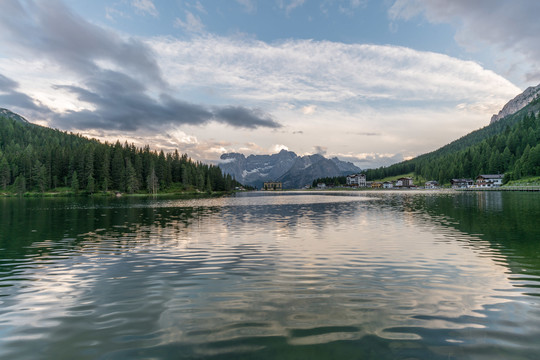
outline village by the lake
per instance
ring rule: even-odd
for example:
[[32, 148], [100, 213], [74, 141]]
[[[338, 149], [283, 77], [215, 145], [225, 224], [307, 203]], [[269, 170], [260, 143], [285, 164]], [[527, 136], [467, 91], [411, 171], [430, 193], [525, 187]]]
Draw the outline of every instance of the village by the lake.
[[[366, 181], [366, 174], [352, 174], [346, 176], [346, 184], [341, 186], [329, 185], [323, 182], [317, 182], [315, 188], [319, 190], [340, 188], [345, 189], [396, 189], [400, 190], [405, 189], [438, 189], [442, 188], [438, 181], [434, 180], [427, 181], [420, 185], [415, 185], [413, 177], [403, 177], [399, 178], [394, 181]], [[503, 183], [504, 174], [486, 174], [478, 176], [475, 180], [471, 179], [450, 179], [450, 188], [455, 189], [493, 189], [501, 187]], [[270, 191], [276, 191], [283, 190], [283, 184], [278, 181], [269, 181], [263, 183], [261, 190]], [[303, 189], [311, 189], [311, 185], [307, 184]]]

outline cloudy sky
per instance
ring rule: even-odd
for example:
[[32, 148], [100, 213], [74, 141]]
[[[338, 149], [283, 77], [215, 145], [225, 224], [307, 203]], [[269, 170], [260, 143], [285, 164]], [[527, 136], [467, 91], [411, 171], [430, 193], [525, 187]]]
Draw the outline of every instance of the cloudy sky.
[[524, 89], [540, 83], [540, 21], [540, 0], [259, 0], [36, 0], [3, 0], [0, 15], [0, 106], [24, 115], [29, 121], [110, 141], [118, 139], [169, 151], [176, 148], [198, 160], [216, 162], [222, 153], [267, 154], [286, 148], [301, 155], [319, 153], [351, 161], [362, 168], [384, 165], [433, 150], [489, 123], [491, 115]]

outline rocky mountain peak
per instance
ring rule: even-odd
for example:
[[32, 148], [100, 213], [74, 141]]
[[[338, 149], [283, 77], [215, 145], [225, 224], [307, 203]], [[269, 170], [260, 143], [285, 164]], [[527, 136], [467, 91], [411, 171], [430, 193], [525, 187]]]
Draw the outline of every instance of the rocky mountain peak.
[[300, 156], [291, 151], [282, 150], [278, 153], [269, 155], [250, 155], [246, 157], [242, 154], [236, 153], [222, 154], [219, 166], [224, 173], [230, 174], [237, 180], [246, 185], [261, 187], [264, 181], [283, 181], [283, 188], [299, 188], [311, 183], [314, 179], [322, 177], [329, 177], [345, 175], [360, 172], [361, 170], [353, 164], [349, 162], [341, 161], [338, 158], [328, 159], [319, 154]]
[[9, 110], [4, 108], [0, 108], [0, 116], [8, 118], [25, 123], [25, 124], [29, 124], [29, 122], [23, 117]]
[[536, 98], [538, 96], [540, 96], [540, 83], [538, 86], [532, 87], [527, 88], [524, 92], [520, 94], [506, 104], [498, 114], [492, 116], [490, 123], [491, 124], [507, 116], [515, 113], [523, 108]]

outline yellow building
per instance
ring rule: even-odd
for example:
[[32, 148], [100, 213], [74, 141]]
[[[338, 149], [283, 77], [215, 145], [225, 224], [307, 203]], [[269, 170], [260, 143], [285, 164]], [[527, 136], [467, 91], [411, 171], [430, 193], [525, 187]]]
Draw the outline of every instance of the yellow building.
[[282, 190], [282, 183], [280, 182], [264, 182], [263, 185], [263, 190], [270, 190], [274, 191], [278, 190]]

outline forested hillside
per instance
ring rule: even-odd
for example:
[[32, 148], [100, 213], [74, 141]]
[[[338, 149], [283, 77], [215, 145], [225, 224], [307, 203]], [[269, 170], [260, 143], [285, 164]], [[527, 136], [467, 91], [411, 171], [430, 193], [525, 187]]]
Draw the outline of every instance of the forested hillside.
[[122, 145], [118, 141], [114, 144], [104, 143], [77, 135], [32, 124], [12, 113], [5, 111], [0, 114], [0, 190], [10, 189], [17, 192], [33, 191], [42, 192], [61, 187], [70, 187], [74, 192], [83, 191], [89, 193], [112, 190], [129, 193], [142, 192], [155, 193], [159, 190], [165, 190], [173, 187], [180, 190], [219, 191], [229, 191], [237, 184], [229, 175], [223, 176], [219, 167], [192, 161], [186, 154], [181, 155], [177, 152], [167, 154], [150, 150], [149, 146], [138, 148], [126, 143]]
[[480, 174], [489, 174], [506, 173], [505, 181], [518, 179], [525, 176], [534, 175], [540, 175], [540, 117], [538, 113], [540, 109], [540, 98], [537, 98], [520, 111], [483, 128], [473, 132], [435, 151], [391, 166], [368, 170], [367, 175], [368, 180], [378, 179], [412, 172], [427, 179], [437, 180], [442, 184], [447, 183], [453, 178], [474, 178]]

